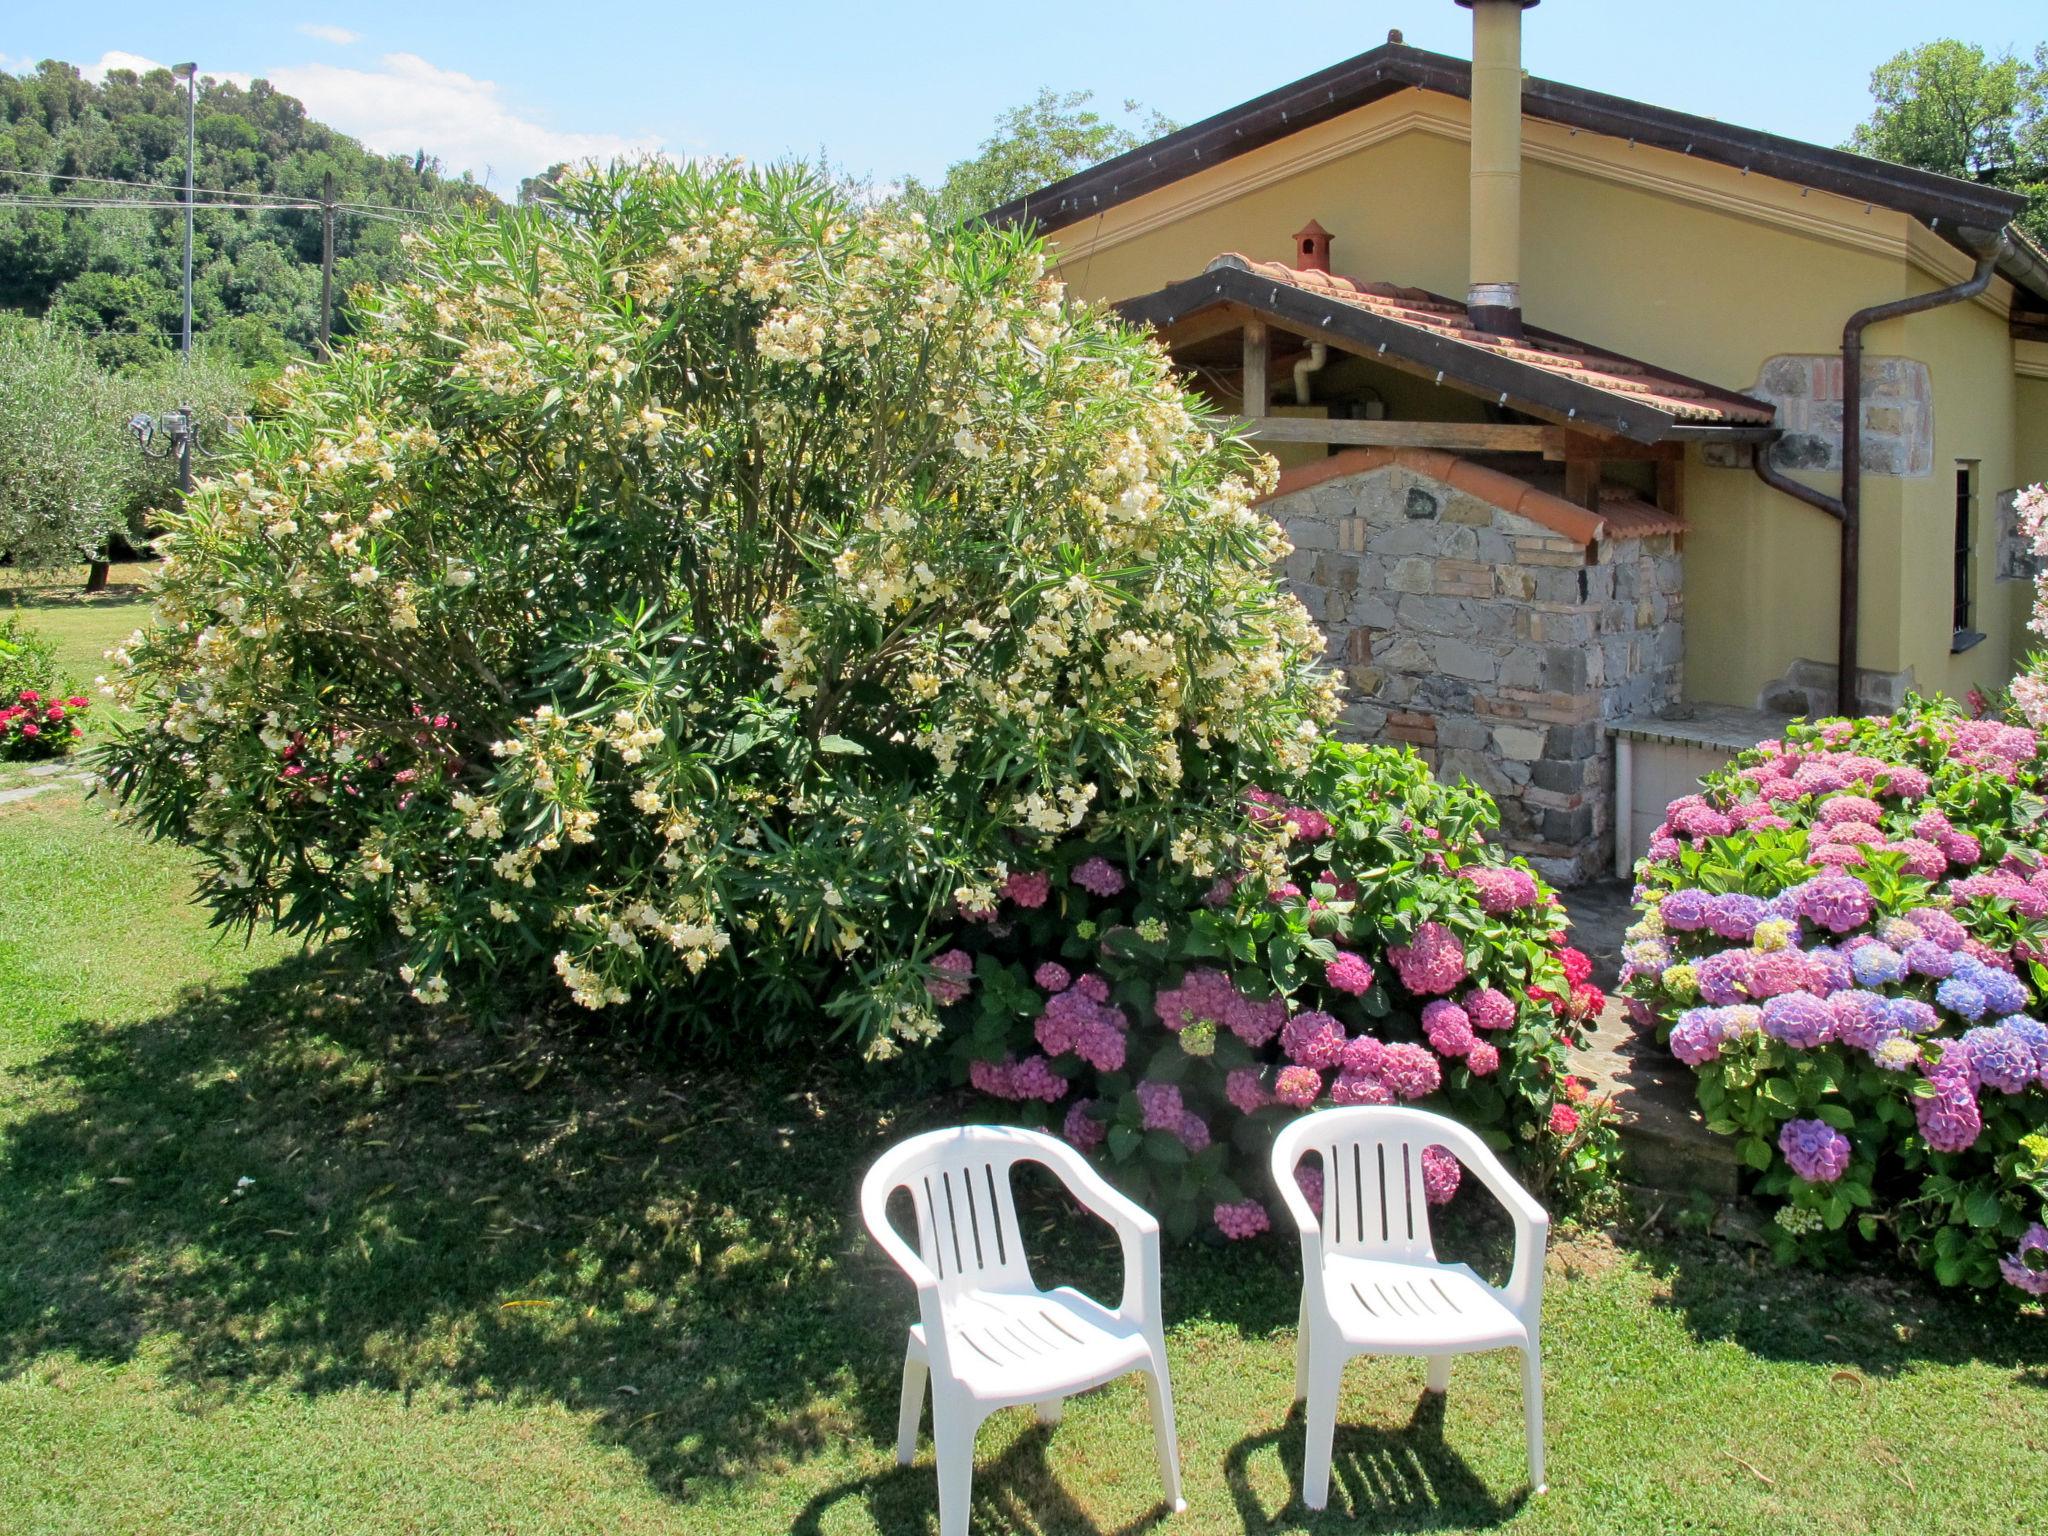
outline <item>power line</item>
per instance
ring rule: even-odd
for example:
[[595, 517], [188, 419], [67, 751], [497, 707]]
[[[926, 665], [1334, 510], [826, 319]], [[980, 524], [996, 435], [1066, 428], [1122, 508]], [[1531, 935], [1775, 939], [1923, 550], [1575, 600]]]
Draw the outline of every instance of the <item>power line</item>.
[[[103, 185], [168, 191], [183, 194], [180, 185], [153, 181], [27, 170], [0, 169], [0, 175], [56, 181], [87, 182]], [[196, 187], [195, 192], [207, 195], [241, 199], [262, 199], [286, 208], [316, 209], [322, 206], [319, 200], [294, 195]], [[335, 207], [355, 210], [433, 216], [440, 210], [363, 202], [336, 202]], [[6, 196], [27, 194], [0, 194]]]

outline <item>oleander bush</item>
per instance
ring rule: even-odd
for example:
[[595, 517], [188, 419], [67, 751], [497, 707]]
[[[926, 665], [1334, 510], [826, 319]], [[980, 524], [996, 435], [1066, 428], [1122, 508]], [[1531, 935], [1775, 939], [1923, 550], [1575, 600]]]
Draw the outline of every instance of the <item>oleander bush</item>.
[[2034, 731], [1915, 699], [1895, 717], [1798, 723], [1703, 781], [1702, 793], [1675, 800], [1637, 872], [1640, 916], [1624, 951], [1623, 987], [1635, 1016], [1693, 1068], [1710, 1129], [1737, 1137], [1762, 1194], [1777, 1204], [1774, 1239], [1782, 1256], [1832, 1262], [1859, 1248], [1899, 1252], [1948, 1284], [2048, 1294], [2048, 1031], [2039, 1020], [2048, 959], [2048, 828], [2039, 741]]
[[[1413, 752], [1325, 744], [1285, 795], [1256, 786], [1243, 799], [1245, 865], [1207, 875], [1155, 847], [1072, 836], [1014, 870], [985, 903], [962, 911], [955, 947], [938, 956], [931, 988], [956, 1024], [955, 1058], [972, 1085], [1006, 1105], [1002, 1117], [1055, 1126], [1080, 1148], [1097, 1150], [1176, 1234], [1211, 1225], [1228, 1238], [1251, 1237], [1271, 1226], [1270, 1144], [1281, 1123], [1311, 1106], [1419, 1102], [1465, 1121], [1521, 1165], [1526, 1181], [1567, 1203], [1606, 1180], [1617, 1152], [1613, 1114], [1567, 1072], [1567, 1051], [1604, 1004], [1584, 956], [1566, 947], [1564, 912], [1530, 871], [1484, 842], [1497, 813], [1482, 791], [1437, 783]], [[1425, 1154], [1426, 1194], [1439, 1204], [1456, 1194], [1460, 1166], [1445, 1149]], [[1321, 1199], [1313, 1168], [1302, 1173], [1311, 1200]]]
[[204, 897], [220, 919], [340, 936], [402, 975], [423, 1002], [499, 1008], [557, 996], [674, 1032], [700, 1051], [741, 1057], [840, 1038], [881, 1053], [938, 1029], [926, 978], [956, 913], [1073, 842], [1145, 849], [1189, 882], [1239, 864], [1241, 787], [1299, 773], [1334, 706], [1313, 625], [1272, 574], [1285, 540], [1254, 505], [1271, 465], [1182, 391], [1162, 351], [1103, 312], [1070, 304], [1030, 238], [981, 228], [937, 235], [913, 219], [859, 207], [803, 169], [626, 167], [567, 181], [550, 204], [416, 236], [412, 278], [365, 300], [359, 339], [328, 365], [293, 372], [166, 531], [155, 623], [116, 656], [142, 725], [112, 748], [109, 777], [144, 825], [201, 852]]
[[82, 721], [90, 704], [59, 671], [54, 643], [12, 613], [0, 622], [0, 760], [44, 758], [70, 753], [83, 731]]

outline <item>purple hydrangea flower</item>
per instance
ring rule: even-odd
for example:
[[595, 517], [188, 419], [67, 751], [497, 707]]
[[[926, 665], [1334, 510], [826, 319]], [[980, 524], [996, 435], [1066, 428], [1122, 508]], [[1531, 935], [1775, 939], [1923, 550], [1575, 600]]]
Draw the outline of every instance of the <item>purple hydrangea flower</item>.
[[1869, 890], [1860, 880], [1845, 874], [1815, 876], [1800, 889], [1798, 908], [1800, 914], [1835, 933], [1843, 933], [1862, 925], [1870, 918], [1873, 899]]
[[1954, 956], [1947, 950], [1928, 939], [1916, 939], [1906, 946], [1903, 957], [1907, 968], [1914, 974], [1938, 980], [1948, 978], [1954, 967]]
[[1702, 1000], [1708, 1004], [1724, 1006], [1742, 1003], [1748, 996], [1746, 988], [1752, 959], [1751, 950], [1731, 949], [1711, 954], [1699, 961], [1695, 969], [1696, 980]]
[[1932, 1077], [1939, 1091], [1932, 1097], [1916, 1097], [1913, 1102], [1921, 1135], [1931, 1150], [1943, 1153], [1955, 1153], [1967, 1150], [1975, 1143], [1982, 1130], [1981, 1115], [1973, 1092], [1967, 1082], [1958, 1077]]
[[1906, 1034], [1917, 1036], [1929, 1034], [1939, 1026], [1939, 1016], [1931, 1005], [1920, 999], [1899, 997], [1888, 1000], [1887, 1010], [1893, 1022]]
[[1225, 1238], [1234, 1241], [1249, 1239], [1270, 1229], [1270, 1218], [1264, 1206], [1256, 1200], [1247, 1199], [1242, 1201], [1215, 1204], [1212, 1214], [1215, 1225]]
[[1849, 1168], [1851, 1144], [1838, 1130], [1816, 1117], [1788, 1120], [1781, 1129], [1777, 1142], [1793, 1172], [1808, 1183], [1833, 1183]]
[[1071, 882], [1100, 897], [1106, 898], [1117, 894], [1125, 888], [1125, 878], [1121, 871], [1100, 855], [1093, 855], [1073, 868], [1069, 876]]
[[1672, 1054], [1686, 1065], [1696, 1067], [1719, 1057], [1722, 1041], [1720, 1023], [1715, 1008], [1695, 1008], [1684, 1011], [1673, 1026], [1668, 1043]]
[[2014, 1251], [2000, 1260], [2001, 1274], [2006, 1281], [2029, 1295], [2038, 1297], [2048, 1295], [2048, 1226], [2036, 1222], [2029, 1226]]
[[1658, 908], [1666, 927], [1671, 930], [1683, 932], [1696, 930], [1706, 925], [1711, 909], [1712, 899], [1705, 891], [1686, 887], [1667, 894]]
[[1762, 1026], [1765, 1033], [1795, 1048], [1809, 1048], [1825, 1043], [1831, 1038], [1834, 1025], [1833, 1014], [1825, 1002], [1808, 994], [1792, 993], [1772, 997], [1764, 1006]]
[[2048, 1086], [2048, 1026], [2026, 1015], [2016, 1015], [2000, 1019], [1998, 1023], [2012, 1032], [2016, 1037], [2025, 1042], [2033, 1053], [2037, 1078], [2044, 1086]]
[[1874, 1050], [1885, 1041], [1901, 1033], [1897, 1023], [1890, 1017], [1887, 998], [1868, 990], [1847, 990], [1835, 994], [1827, 1000], [1834, 1019], [1833, 1038], [1839, 1043], [1866, 1051]]
[[1757, 897], [1742, 893], [1726, 893], [1710, 897], [1706, 919], [1706, 927], [1721, 938], [1738, 942], [1749, 942], [1756, 926], [1764, 918], [1764, 903]]
[[[1905, 975], [1906, 962], [1899, 952], [1881, 942], [1858, 947], [1851, 956], [1850, 963], [1855, 980], [1864, 987], [1875, 987], [1899, 983]], [[1923, 948], [1933, 948], [1923, 943]]]
[[2003, 1025], [1973, 1027], [1960, 1038], [1960, 1048], [1967, 1053], [1969, 1066], [1982, 1083], [2008, 1095], [2021, 1093], [2033, 1082], [2038, 1068], [2032, 1044], [2015, 1031]]
[[1919, 908], [1905, 914], [1906, 920], [1915, 926], [1925, 938], [1953, 952], [1963, 948], [1968, 936], [1963, 926], [1951, 913], [1935, 908]]
[[1096, 1102], [1092, 1099], [1080, 1099], [1072, 1105], [1064, 1121], [1062, 1135], [1073, 1145], [1083, 1151], [1092, 1150], [1104, 1141], [1107, 1129], [1106, 1124], [1089, 1113]]
[[1986, 967], [1982, 975], [1973, 979], [1986, 1000], [1988, 1011], [1994, 1015], [2008, 1015], [2022, 1012], [2028, 1005], [2029, 1000], [2025, 986], [2017, 977], [2004, 971]]

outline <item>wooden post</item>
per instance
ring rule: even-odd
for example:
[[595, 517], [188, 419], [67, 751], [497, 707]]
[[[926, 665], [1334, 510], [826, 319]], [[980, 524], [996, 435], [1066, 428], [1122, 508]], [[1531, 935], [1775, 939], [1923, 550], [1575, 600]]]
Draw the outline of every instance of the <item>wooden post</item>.
[[334, 229], [335, 213], [333, 172], [329, 171], [323, 175], [321, 210], [322, 232], [321, 288], [318, 342], [321, 359], [325, 360], [331, 356], [330, 346], [334, 260]]
[[1268, 331], [1264, 321], [1252, 320], [1246, 323], [1243, 333], [1244, 358], [1243, 415], [1256, 419], [1266, 416], [1269, 402], [1269, 365], [1270, 347]]
[[1684, 464], [1682, 459], [1667, 459], [1658, 462], [1656, 468], [1656, 503], [1660, 510], [1682, 518], [1684, 514], [1683, 482], [1684, 478]]
[[1599, 460], [1586, 458], [1567, 458], [1565, 465], [1565, 479], [1564, 500], [1598, 513], [1601, 477], [1601, 464]]

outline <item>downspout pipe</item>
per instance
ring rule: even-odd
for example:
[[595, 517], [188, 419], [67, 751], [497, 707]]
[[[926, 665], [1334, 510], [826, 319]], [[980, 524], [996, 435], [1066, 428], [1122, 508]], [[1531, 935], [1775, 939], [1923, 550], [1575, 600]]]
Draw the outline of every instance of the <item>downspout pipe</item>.
[[1841, 351], [1843, 379], [1842, 463], [1840, 497], [1830, 497], [1782, 474], [1770, 462], [1769, 445], [1760, 445], [1752, 456], [1756, 474], [1768, 485], [1825, 513], [1841, 524], [1838, 578], [1837, 712], [1844, 716], [1856, 716], [1860, 604], [1860, 531], [1863, 332], [1871, 326], [1974, 298], [1987, 289], [2008, 241], [2001, 232], [1989, 249], [1981, 253], [1972, 276], [1955, 285], [1858, 310], [1845, 321]]

